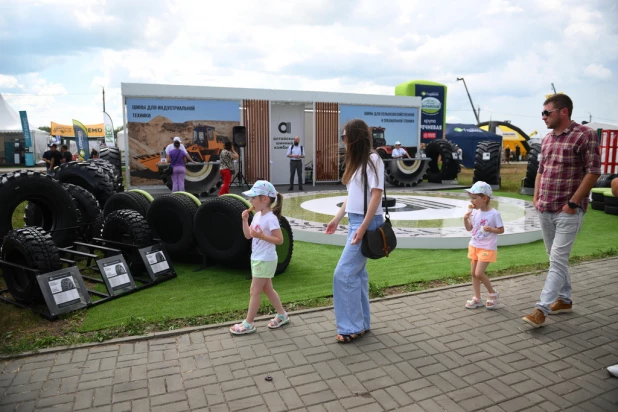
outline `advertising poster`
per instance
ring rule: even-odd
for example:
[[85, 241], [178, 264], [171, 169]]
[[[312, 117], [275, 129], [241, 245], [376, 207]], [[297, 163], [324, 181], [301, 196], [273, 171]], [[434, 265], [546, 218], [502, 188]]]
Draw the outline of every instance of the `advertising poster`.
[[[75, 134], [74, 125], [67, 125], [51, 122], [51, 129], [50, 134], [60, 137], [74, 138]], [[82, 125], [85, 129], [89, 138], [104, 137], [104, 124], [102, 123], [100, 124], [86, 125]]]
[[169, 269], [169, 265], [166, 259], [164, 254], [159, 250], [157, 251], [153, 251], [146, 254], [146, 257], [155, 276], [161, 272], [163, 272]]
[[69, 275], [55, 277], [48, 280], [49, 286], [55, 303], [58, 308], [62, 308], [80, 302], [80, 298], [73, 276], [69, 274]]
[[74, 119], [73, 120], [74, 134], [75, 138], [77, 153], [79, 158], [85, 160], [89, 159], [90, 152], [88, 142], [88, 135], [86, 127], [80, 122]]
[[[304, 136], [304, 105], [280, 104], [273, 103], [271, 106], [271, 127], [270, 131], [271, 141], [270, 159], [271, 183], [278, 184], [289, 183], [290, 167], [290, 159], [287, 158], [287, 151], [293, 143], [294, 137], [297, 136], [300, 138], [300, 143], [305, 151], [306, 147]], [[304, 166], [310, 159], [306, 158], [302, 161]]]
[[[233, 127], [240, 125], [239, 101], [215, 100], [196, 100], [186, 99], [126, 98], [127, 107], [128, 149], [131, 154], [130, 165], [131, 185], [139, 186], [146, 185], [161, 185], [162, 181], [157, 164], [161, 163], [161, 153], [172, 141], [175, 136], [179, 137], [194, 162], [206, 162], [218, 160], [218, 156], [226, 141], [232, 141]], [[187, 173], [186, 179], [207, 179], [211, 173], [219, 174], [220, 171], [205, 167], [195, 172]]]
[[364, 120], [370, 128], [373, 133], [374, 138], [377, 136], [383, 136], [387, 145], [394, 145], [395, 141], [400, 141], [403, 147], [416, 147], [418, 143], [418, 126], [419, 112], [418, 108], [402, 107], [386, 107], [364, 106], [340, 105], [340, 125], [342, 134], [343, 127], [348, 121], [356, 118]]
[[29, 124], [26, 111], [21, 111], [19, 112], [21, 121], [22, 129], [25, 141], [25, 144], [26, 148], [30, 148], [32, 145], [31, 133], [30, 132]]
[[428, 143], [435, 139], [439, 139], [443, 137], [445, 121], [445, 106], [444, 104], [445, 98], [444, 94], [445, 90], [444, 86], [440, 86], [424, 84], [416, 84], [416, 96], [422, 97], [421, 133], [421, 138], [423, 143]]
[[114, 129], [112, 120], [110, 116], [105, 112], [103, 112], [104, 118], [104, 126], [105, 142], [106, 146], [113, 147], [111, 146], [116, 146], [114, 134]]

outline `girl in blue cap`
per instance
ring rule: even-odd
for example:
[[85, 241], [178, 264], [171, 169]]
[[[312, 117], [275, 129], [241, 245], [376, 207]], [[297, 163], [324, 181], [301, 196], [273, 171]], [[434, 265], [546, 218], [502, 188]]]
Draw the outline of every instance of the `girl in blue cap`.
[[[237, 335], [255, 333], [254, 319], [259, 309], [261, 301], [261, 293], [264, 292], [277, 312], [276, 317], [269, 322], [268, 327], [274, 329], [288, 323], [289, 318], [283, 307], [280, 299], [272, 284], [278, 261], [276, 246], [283, 243], [283, 236], [279, 223], [282, 207], [282, 197], [270, 182], [263, 180], [258, 180], [249, 191], [242, 193], [250, 199], [251, 208], [242, 212], [243, 230], [245, 237], [252, 240], [252, 252], [251, 259], [252, 281], [250, 291], [250, 299], [247, 317], [242, 323], [233, 325], [230, 329], [230, 333]], [[250, 227], [247, 221], [251, 210], [256, 211]]]

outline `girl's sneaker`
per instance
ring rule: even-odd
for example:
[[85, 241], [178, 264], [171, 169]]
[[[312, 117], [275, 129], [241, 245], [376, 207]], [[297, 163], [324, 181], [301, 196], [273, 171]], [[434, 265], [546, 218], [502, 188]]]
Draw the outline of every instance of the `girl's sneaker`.
[[467, 301], [465, 305], [466, 308], [469, 309], [474, 309], [479, 308], [484, 306], [483, 302], [479, 298], [475, 296], [470, 300]]
[[232, 334], [236, 335], [240, 335], [249, 334], [256, 332], [256, 327], [252, 324], [247, 323], [244, 319], [242, 323], [233, 325], [229, 330]]

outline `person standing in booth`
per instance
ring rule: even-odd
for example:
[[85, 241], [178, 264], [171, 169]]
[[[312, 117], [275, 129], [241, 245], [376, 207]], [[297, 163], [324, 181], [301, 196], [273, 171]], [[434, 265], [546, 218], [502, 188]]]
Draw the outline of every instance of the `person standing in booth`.
[[230, 193], [230, 185], [234, 171], [234, 160], [237, 160], [239, 158], [238, 154], [234, 151], [232, 143], [230, 141], [226, 141], [224, 145], [224, 149], [220, 152], [220, 172], [223, 182], [219, 192], [219, 196]]
[[393, 149], [392, 154], [392, 158], [395, 159], [402, 159], [405, 155], [405, 157], [410, 158], [409, 154], [408, 153], [405, 149], [401, 147], [401, 143], [397, 140], [395, 143], [395, 149]]
[[298, 182], [299, 190], [303, 191], [302, 181], [304, 177], [303, 174], [303, 167], [304, 149], [302, 145], [300, 145], [300, 138], [295, 135], [293, 144], [289, 147], [287, 153], [287, 157], [290, 158], [290, 182], [289, 191], [294, 191], [294, 176], [296, 172], [298, 175]]

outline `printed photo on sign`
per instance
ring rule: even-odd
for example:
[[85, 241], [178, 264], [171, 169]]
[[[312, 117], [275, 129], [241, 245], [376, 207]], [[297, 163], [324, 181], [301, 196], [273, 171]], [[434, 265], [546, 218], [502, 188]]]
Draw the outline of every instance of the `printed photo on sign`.
[[162, 251], [154, 251], [145, 255], [152, 269], [153, 273], [157, 274], [158, 273], [166, 270], [170, 267]]
[[75, 281], [72, 275], [67, 276], [48, 281], [55, 302], [58, 308], [60, 308], [80, 302], [80, 297], [75, 285]]
[[116, 262], [109, 263], [104, 266], [104, 274], [113, 290], [118, 289], [125, 287], [131, 283], [125, 267], [120, 260]]
[[339, 119], [341, 128], [349, 121], [356, 118], [364, 120], [370, 128], [374, 141], [377, 139], [384, 139], [383, 144], [393, 146], [395, 142], [400, 141], [403, 147], [416, 147], [418, 143], [419, 121], [419, 109], [410, 107], [386, 107], [341, 105]]

